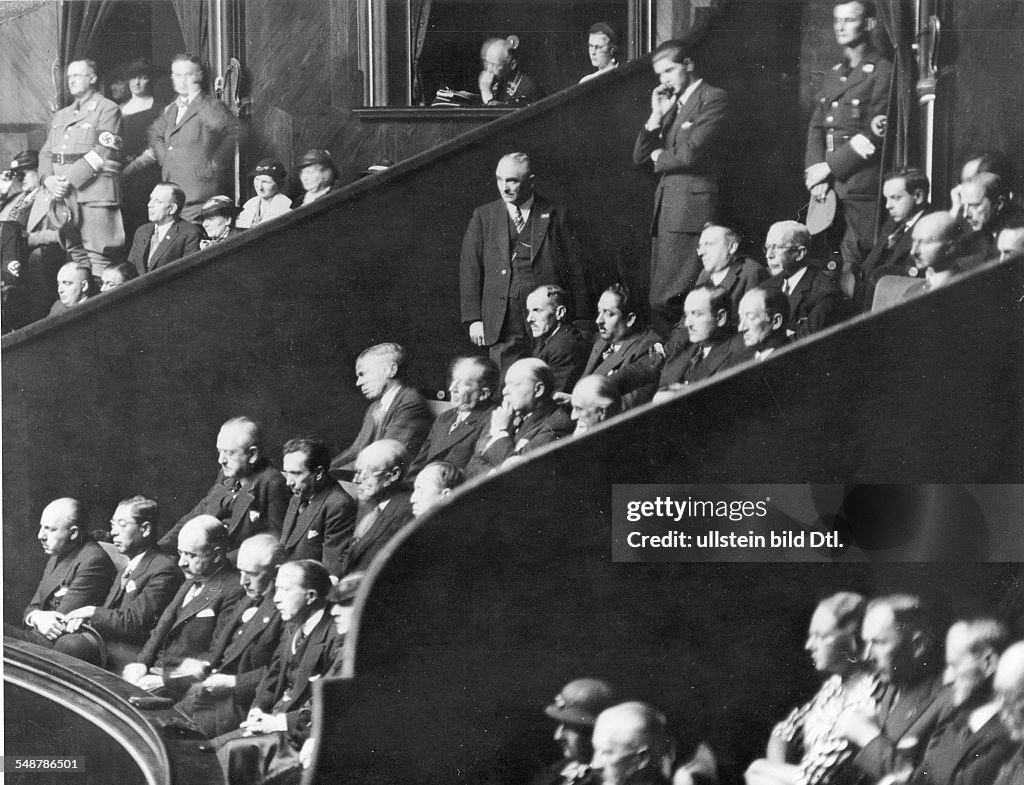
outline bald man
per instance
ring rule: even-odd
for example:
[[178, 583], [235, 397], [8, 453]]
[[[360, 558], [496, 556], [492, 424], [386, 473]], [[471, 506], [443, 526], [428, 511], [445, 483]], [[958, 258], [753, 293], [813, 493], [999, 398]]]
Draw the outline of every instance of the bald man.
[[218, 632], [229, 622], [233, 609], [246, 593], [239, 581], [239, 573], [227, 560], [228, 537], [224, 524], [213, 515], [200, 515], [184, 524], [177, 535], [178, 564], [187, 579], [164, 611], [135, 662], [126, 666], [122, 674], [125, 679], [147, 690], [162, 692], [165, 678], [173, 680], [175, 669], [187, 658], [206, 659]]
[[61, 266], [57, 276], [57, 288], [58, 300], [52, 305], [48, 315], [53, 316], [65, 313], [85, 301], [89, 297], [92, 285], [91, 268], [88, 264], [77, 262], [68, 262]]
[[41, 579], [31, 601], [23, 613], [27, 640], [41, 646], [52, 647], [65, 631], [64, 614], [84, 606], [102, 604], [113, 582], [116, 570], [110, 558], [100, 546], [88, 539], [82, 505], [74, 498], [60, 498], [48, 504], [42, 512], [38, 537], [44, 553], [49, 557]]
[[957, 220], [944, 211], [938, 211], [922, 216], [913, 227], [911, 253], [915, 264], [919, 279], [903, 293], [905, 300], [933, 290], [949, 282], [959, 271], [957, 264], [957, 248], [961, 230]]
[[576, 423], [573, 435], [579, 436], [622, 411], [622, 398], [614, 382], [605, 375], [591, 375], [583, 378], [574, 386], [571, 396], [571, 419]]
[[510, 36], [506, 38], [488, 38], [481, 47], [481, 61], [483, 68], [478, 78], [478, 82], [482, 103], [492, 106], [524, 106], [544, 97], [544, 93], [531, 77], [522, 71], [519, 55], [519, 40], [517, 36]]
[[526, 299], [539, 285], [558, 284], [568, 292], [569, 319], [587, 318], [589, 314], [589, 297], [579, 249], [570, 217], [565, 208], [551, 203], [534, 191], [534, 177], [530, 159], [525, 153], [510, 153], [499, 160], [495, 173], [496, 183], [500, 198], [475, 210], [465, 234], [460, 259], [461, 318], [468, 331], [470, 343], [486, 348], [503, 376], [512, 362], [530, 355], [532, 347], [531, 332], [526, 323]]
[[1018, 785], [1024, 781], [1024, 642], [1018, 642], [1006, 649], [999, 660], [994, 682], [995, 691], [1000, 701], [1000, 717], [1012, 740], [1019, 745], [1012, 758], [1004, 765], [995, 781], [995, 785]]
[[200, 515], [211, 515], [224, 522], [227, 528], [228, 545], [227, 556], [232, 562], [242, 541], [258, 532], [269, 531], [280, 537], [285, 516], [292, 494], [281, 473], [264, 455], [261, 429], [258, 423], [242, 415], [224, 422], [217, 436], [216, 447], [220, 469], [213, 485], [202, 500], [173, 526], [159, 541], [159, 547], [168, 552], [174, 552], [179, 532], [186, 522]]

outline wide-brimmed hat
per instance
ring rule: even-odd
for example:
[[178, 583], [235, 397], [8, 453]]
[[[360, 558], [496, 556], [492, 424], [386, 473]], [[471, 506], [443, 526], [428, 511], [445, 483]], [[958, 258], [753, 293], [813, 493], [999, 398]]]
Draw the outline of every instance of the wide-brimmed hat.
[[308, 166], [316, 164], [327, 166], [336, 171], [336, 166], [329, 151], [324, 149], [318, 149], [314, 148], [305, 153], [300, 160], [297, 167], [300, 170]]
[[204, 218], [219, 215], [234, 217], [238, 212], [238, 208], [230, 197], [222, 195], [217, 195], [204, 202], [201, 208], [199, 215], [200, 220]]

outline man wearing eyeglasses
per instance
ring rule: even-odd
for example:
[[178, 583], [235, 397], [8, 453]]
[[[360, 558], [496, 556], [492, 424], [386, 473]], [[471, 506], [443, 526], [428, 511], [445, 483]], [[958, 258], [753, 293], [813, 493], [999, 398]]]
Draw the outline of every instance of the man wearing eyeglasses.
[[800, 338], [840, 322], [847, 314], [847, 300], [837, 286], [819, 267], [809, 263], [808, 254], [810, 234], [806, 226], [794, 221], [782, 221], [771, 225], [766, 238], [765, 251], [771, 277], [763, 285], [780, 289], [788, 296], [790, 307], [790, 318], [787, 331], [791, 337]]
[[385, 439], [370, 444], [359, 453], [356, 461], [354, 478], [360, 507], [355, 530], [343, 561], [339, 577], [366, 570], [376, 553], [413, 517], [409, 493], [400, 489], [406, 458], [404, 446], [395, 440]]

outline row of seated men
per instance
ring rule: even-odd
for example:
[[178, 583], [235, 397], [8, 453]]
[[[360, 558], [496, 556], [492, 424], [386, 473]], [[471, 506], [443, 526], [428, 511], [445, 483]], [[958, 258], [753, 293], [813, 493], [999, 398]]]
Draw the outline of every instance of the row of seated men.
[[[1024, 781], [1024, 641], [1012, 643], [1006, 625], [997, 617], [984, 614], [958, 618], [946, 632], [944, 654], [922, 599], [911, 595], [891, 595], [870, 600], [849, 591], [822, 599], [811, 618], [805, 649], [824, 683], [815, 695], [797, 707], [771, 731], [764, 757], [750, 763], [743, 777], [747, 785], [823, 785], [843, 783], [901, 785], [1016, 785]], [[635, 785], [715, 783], [735, 779], [706, 742], [688, 737], [687, 727], [669, 728], [664, 713], [648, 703], [629, 701], [606, 680], [585, 678], [567, 684], [544, 713], [557, 723], [554, 737], [563, 750], [563, 758], [537, 773], [533, 785]]]
[[174, 182], [159, 182], [153, 187], [145, 208], [148, 220], [134, 232], [125, 257], [112, 250], [102, 265], [90, 259], [81, 234], [79, 209], [70, 195], [62, 201], [50, 197], [39, 174], [39, 153], [29, 149], [18, 154], [0, 178], [0, 220], [3, 242], [0, 259], [3, 263], [4, 331], [15, 329], [37, 319], [62, 313], [95, 295], [217, 243], [317, 199], [338, 187], [337, 170], [328, 150], [311, 150], [299, 161], [299, 176], [305, 192], [293, 201], [281, 192], [287, 176], [283, 164], [274, 159], [264, 159], [249, 173], [256, 194], [239, 209], [230, 197], [216, 194], [199, 205], [193, 222], [184, 218], [187, 193]]

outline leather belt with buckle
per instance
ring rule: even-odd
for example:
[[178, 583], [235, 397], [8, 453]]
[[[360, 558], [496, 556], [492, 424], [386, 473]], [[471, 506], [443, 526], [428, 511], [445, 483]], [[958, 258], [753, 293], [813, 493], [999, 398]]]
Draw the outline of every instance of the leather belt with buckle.
[[55, 164], [63, 165], [68, 164], [83, 158], [85, 154], [62, 154], [58, 153], [53, 155], [52, 159]]

